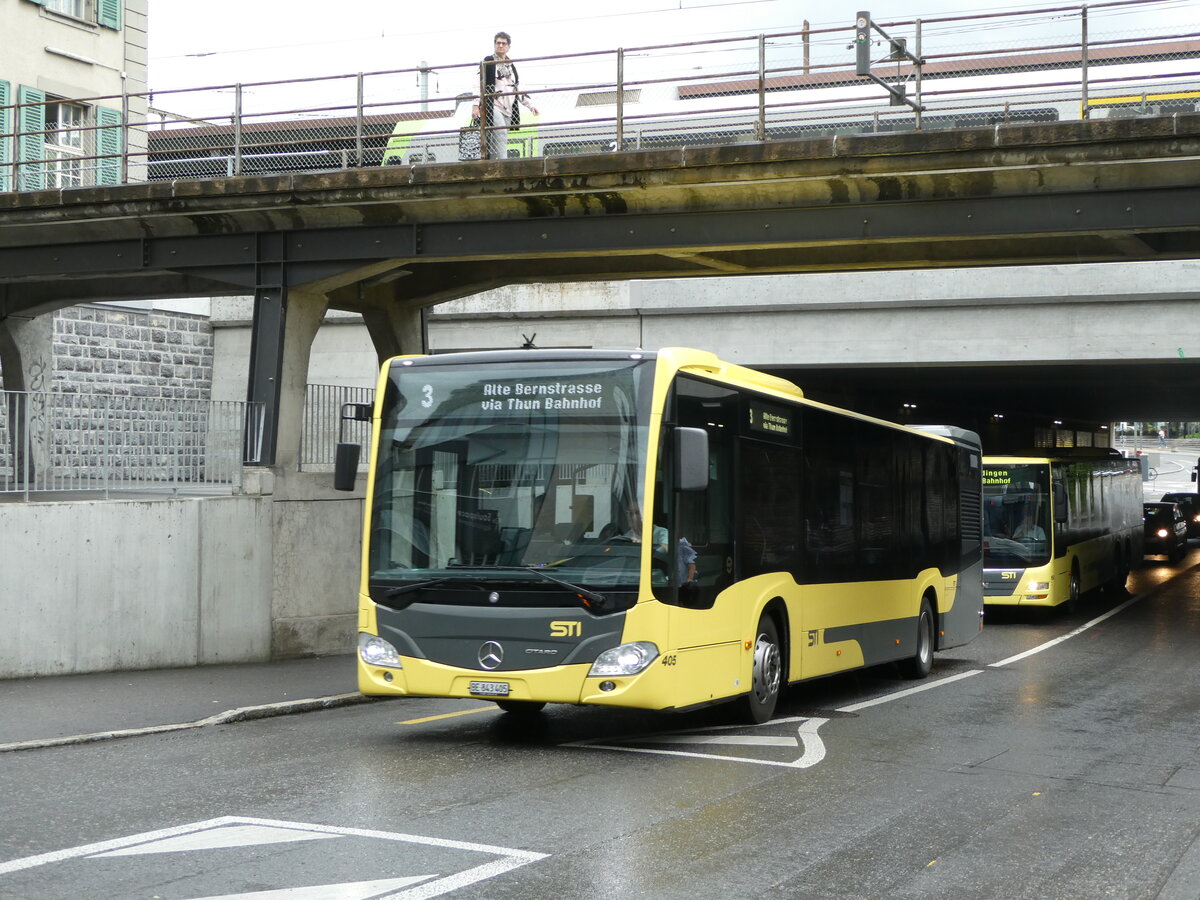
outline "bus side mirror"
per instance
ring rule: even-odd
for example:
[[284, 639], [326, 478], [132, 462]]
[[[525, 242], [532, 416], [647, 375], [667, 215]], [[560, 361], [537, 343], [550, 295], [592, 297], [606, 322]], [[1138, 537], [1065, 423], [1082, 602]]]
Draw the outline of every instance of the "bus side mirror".
[[336, 447], [334, 478], [334, 489], [341, 491], [354, 491], [361, 448], [359, 444], [347, 442], [339, 442]]
[[1055, 514], [1055, 521], [1062, 524], [1068, 520], [1068, 500], [1065, 486], [1059, 482], [1053, 483], [1053, 491]]
[[673, 430], [677, 491], [701, 491], [708, 488], [709, 464], [708, 435], [703, 428], [678, 427]]
[[371, 422], [373, 410], [372, 404], [350, 402], [342, 404], [339, 427], [339, 442], [336, 448], [334, 476], [334, 489], [341, 491], [354, 491], [361, 446], [357, 443], [344, 441], [344, 430], [346, 422]]

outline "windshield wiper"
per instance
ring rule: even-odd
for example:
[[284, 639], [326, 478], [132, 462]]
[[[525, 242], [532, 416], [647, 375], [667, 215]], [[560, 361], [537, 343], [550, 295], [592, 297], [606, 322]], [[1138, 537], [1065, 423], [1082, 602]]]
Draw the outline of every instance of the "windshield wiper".
[[539, 567], [529, 566], [522, 566], [517, 569], [531, 572], [549, 581], [576, 592], [584, 601], [590, 601], [601, 608], [607, 605], [608, 599], [605, 595], [555, 577], [549, 574]]
[[408, 584], [390, 589], [382, 595], [382, 599], [389, 600], [404, 594], [425, 588], [451, 580], [448, 576]]
[[599, 611], [609, 604], [609, 598], [603, 594], [558, 578], [549, 574], [540, 566], [512, 566], [490, 565], [476, 565], [469, 567], [476, 570], [501, 571], [519, 571], [530, 572], [539, 576], [546, 580], [575, 592], [584, 600], [584, 605], [590, 609], [593, 603]]
[[458, 576], [445, 576], [403, 585], [389, 589], [381, 595], [380, 600], [388, 603], [393, 609], [403, 609], [411, 603], [411, 599], [398, 604], [390, 603], [390, 602], [403, 595], [448, 582], [458, 582], [464, 585], [480, 590], [486, 590], [485, 587], [471, 580]]

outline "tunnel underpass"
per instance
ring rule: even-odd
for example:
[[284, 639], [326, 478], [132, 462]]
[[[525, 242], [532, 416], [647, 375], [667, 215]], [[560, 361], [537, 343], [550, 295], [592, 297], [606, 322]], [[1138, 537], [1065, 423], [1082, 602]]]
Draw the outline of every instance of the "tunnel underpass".
[[913, 424], [944, 423], [969, 428], [983, 436], [989, 453], [1007, 452], [1032, 447], [1040, 429], [1098, 433], [1119, 421], [1200, 421], [1200, 360], [1180, 358], [1165, 362], [1142, 362], [1047, 365], [825, 367], [774, 368], [770, 370], [800, 386], [809, 398], [891, 420]]

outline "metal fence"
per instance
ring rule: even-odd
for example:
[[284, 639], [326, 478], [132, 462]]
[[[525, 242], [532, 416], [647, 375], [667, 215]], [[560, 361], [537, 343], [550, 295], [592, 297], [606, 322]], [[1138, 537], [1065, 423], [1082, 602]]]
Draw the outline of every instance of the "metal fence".
[[[742, 37], [516, 59], [525, 107], [514, 94], [489, 95], [485, 71], [478, 60], [379, 72], [84, 98], [51, 97], [41, 90], [17, 87], [0, 108], [0, 190], [33, 190], [152, 180], [454, 162], [467, 155], [536, 156], [754, 142], [783, 138], [1147, 115], [1197, 110], [1200, 93], [1200, 5], [1168, 0], [1111, 0], [1083, 5], [861, 24]], [[492, 138], [486, 119], [473, 127], [472, 110], [486, 94], [488, 102], [515, 101], [523, 116], [522, 124]]]
[[359, 443], [365, 449], [360, 458], [360, 471], [366, 471], [368, 456], [366, 451], [371, 441], [371, 422], [341, 420], [341, 414], [343, 403], [372, 403], [374, 390], [370, 388], [323, 384], [308, 384], [307, 389], [299, 461], [300, 469], [304, 471], [332, 472], [335, 464], [336, 444], [343, 441]]
[[263, 404], [231, 401], [212, 401], [87, 394], [0, 391], [0, 497], [31, 499], [36, 495], [69, 492], [102, 497], [128, 492], [183, 494], [227, 493], [240, 487], [243, 463], [260, 458], [263, 423]]

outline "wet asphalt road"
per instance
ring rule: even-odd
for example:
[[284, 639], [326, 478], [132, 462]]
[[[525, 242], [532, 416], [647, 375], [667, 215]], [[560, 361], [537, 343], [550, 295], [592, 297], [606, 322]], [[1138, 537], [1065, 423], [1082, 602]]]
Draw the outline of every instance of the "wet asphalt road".
[[567, 897], [946, 898], [1187, 898], [1200, 897], [1200, 569], [1200, 548], [1174, 567], [1151, 561], [1134, 573], [1129, 598], [1094, 597], [1077, 616], [992, 615], [976, 642], [940, 655], [927, 682], [903, 681], [887, 667], [793, 688], [771, 724], [731, 728], [722, 710], [675, 715], [554, 707], [533, 721], [514, 719], [486, 703], [427, 700], [391, 701], [108, 742], [0, 755], [0, 898], [258, 897], [264, 900], [369, 897], [563, 898]]

